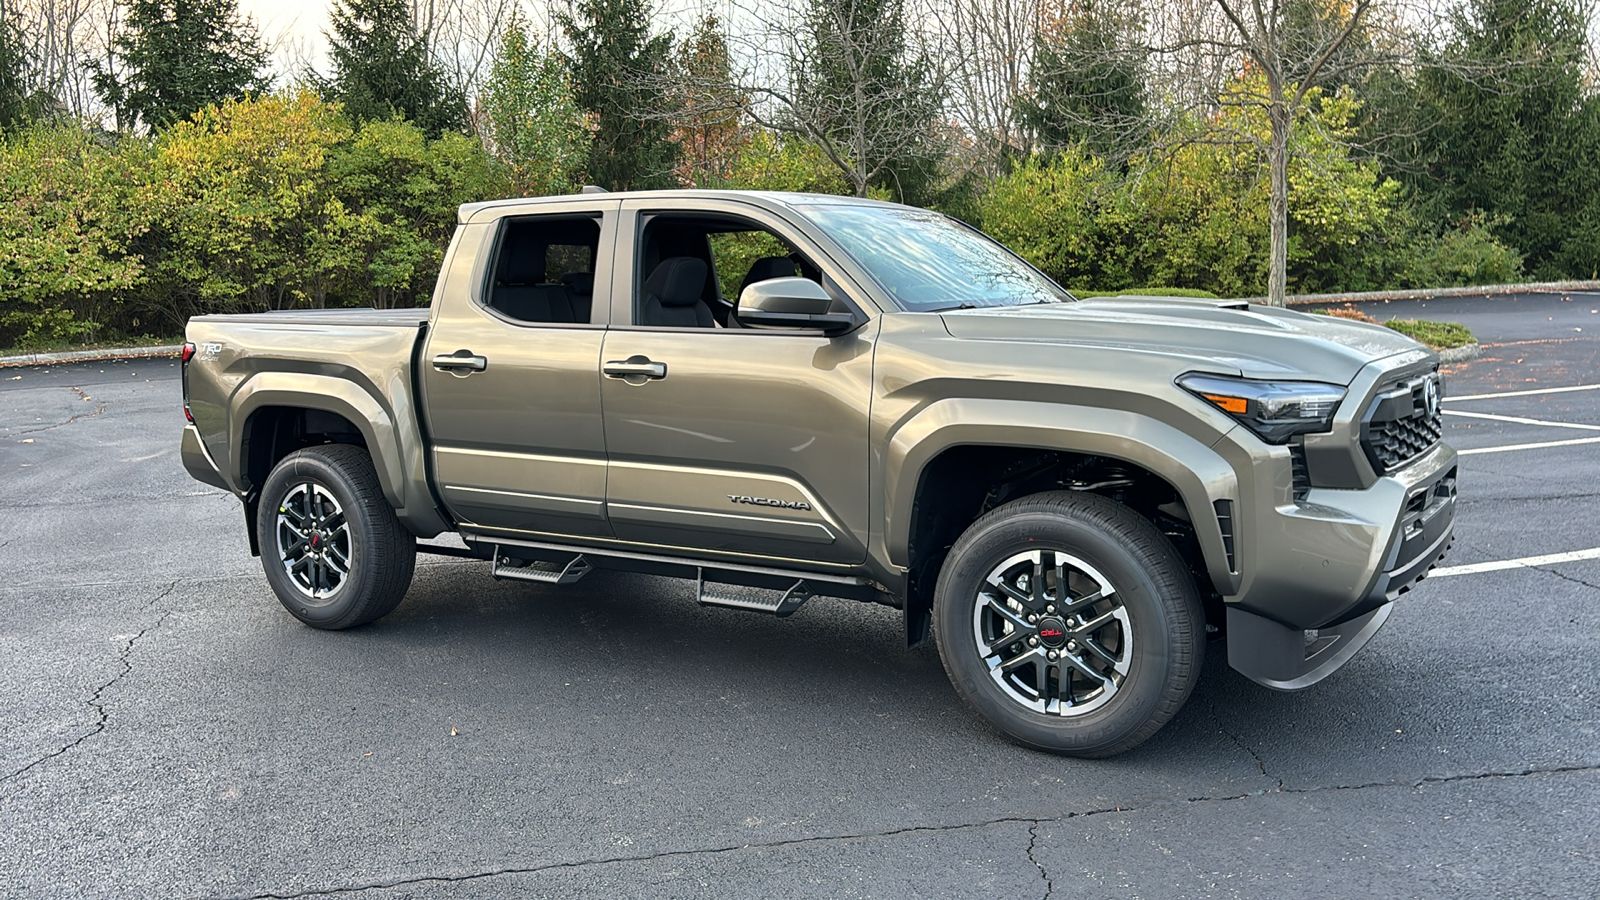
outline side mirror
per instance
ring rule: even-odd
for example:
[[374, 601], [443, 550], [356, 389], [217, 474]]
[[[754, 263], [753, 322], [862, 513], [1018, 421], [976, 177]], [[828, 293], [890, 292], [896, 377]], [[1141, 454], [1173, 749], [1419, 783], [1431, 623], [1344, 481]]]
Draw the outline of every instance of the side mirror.
[[756, 282], [745, 288], [739, 297], [736, 315], [741, 322], [756, 325], [819, 329], [827, 333], [836, 333], [847, 330], [857, 322], [852, 314], [831, 312], [832, 298], [818, 283], [802, 277], [780, 277]]

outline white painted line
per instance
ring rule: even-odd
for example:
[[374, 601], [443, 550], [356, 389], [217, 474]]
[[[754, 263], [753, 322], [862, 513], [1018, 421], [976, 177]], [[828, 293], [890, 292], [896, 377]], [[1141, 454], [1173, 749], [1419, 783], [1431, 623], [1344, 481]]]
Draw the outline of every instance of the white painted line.
[[1577, 551], [1440, 568], [1428, 574], [1429, 579], [1532, 567], [1584, 560], [1600, 559], [1600, 547]]
[[1510, 397], [1518, 397], [1581, 391], [1600, 390], [1600, 384], [1589, 384], [1563, 387], [1536, 389], [1498, 393], [1489, 393], [1445, 398], [1445, 402], [1491, 399]]
[[1600, 443], [1600, 437], [1595, 438], [1582, 438], [1565, 440], [1466, 449], [1457, 451], [1459, 456], [1472, 455], [1569, 446]]
[[1550, 421], [1520, 417], [1480, 413], [1473, 413], [1451, 410], [1443, 410], [1445, 415], [1488, 420], [1511, 423], [1591, 431], [1600, 431], [1600, 425], [1593, 425]]

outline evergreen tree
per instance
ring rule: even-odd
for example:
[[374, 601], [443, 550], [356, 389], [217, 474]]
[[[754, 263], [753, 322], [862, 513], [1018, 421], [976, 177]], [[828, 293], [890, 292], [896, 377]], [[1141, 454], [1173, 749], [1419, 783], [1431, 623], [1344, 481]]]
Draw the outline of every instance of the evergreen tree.
[[18, 18], [9, 6], [0, 2], [0, 132], [17, 128], [33, 118], [29, 65], [30, 61]]
[[806, 23], [806, 52], [795, 78], [795, 115], [812, 135], [833, 148], [832, 156], [847, 163], [846, 172], [858, 195], [865, 196], [870, 185], [885, 188], [905, 202], [927, 203], [942, 153], [934, 132], [944, 97], [929, 61], [908, 51], [903, 0], [810, 0]]
[[1497, 235], [1527, 255], [1527, 266], [1537, 277], [1592, 277], [1600, 264], [1600, 133], [1600, 103], [1586, 93], [1584, 72], [1587, 23], [1572, 0], [1472, 0], [1455, 15], [1455, 40], [1419, 74], [1418, 89], [1427, 117], [1438, 124], [1423, 147], [1426, 175], [1417, 185], [1455, 223], [1484, 212]]
[[1035, 132], [1039, 145], [1053, 152], [1084, 142], [1096, 156], [1118, 162], [1136, 149], [1144, 132], [1139, 126], [1145, 114], [1145, 66], [1142, 58], [1131, 51], [1125, 33], [1132, 25], [1092, 0], [1081, 0], [1066, 17], [1036, 32], [1031, 68], [1032, 92], [1018, 102], [1020, 119]]
[[572, 51], [564, 58], [571, 74], [574, 98], [580, 107], [592, 114], [595, 127], [587, 172], [593, 183], [614, 190], [676, 187], [674, 174], [679, 148], [671, 139], [672, 111], [669, 96], [672, 35], [649, 35], [649, 0], [577, 0], [572, 13], [558, 13], [557, 18]]
[[702, 187], [726, 180], [732, 172], [740, 150], [749, 137], [744, 112], [750, 101], [748, 94], [733, 83], [732, 61], [722, 23], [714, 14], [708, 13], [699, 20], [693, 33], [678, 49], [677, 64], [681, 95], [678, 105], [681, 110], [673, 137], [682, 152], [677, 177], [682, 183]]
[[529, 37], [520, 21], [514, 21], [503, 37], [481, 97], [483, 116], [481, 136], [514, 194], [525, 196], [567, 193], [573, 189], [575, 179], [587, 159], [589, 141], [584, 114], [574, 102], [566, 68], [557, 54], [540, 49], [536, 40]]
[[332, 9], [329, 57], [332, 64], [332, 79], [313, 79], [325, 97], [342, 103], [346, 114], [356, 123], [402, 117], [421, 127], [432, 138], [447, 130], [462, 130], [466, 124], [466, 98], [448, 86], [442, 73], [429, 60], [426, 42], [418, 31], [409, 0], [337, 0]]
[[130, 0], [124, 30], [113, 46], [124, 76], [96, 67], [93, 80], [100, 95], [116, 112], [119, 127], [132, 127], [140, 123], [152, 127], [164, 127], [186, 118], [205, 107], [263, 90], [269, 85], [265, 73], [267, 55], [252, 20], [240, 16], [236, 0]]

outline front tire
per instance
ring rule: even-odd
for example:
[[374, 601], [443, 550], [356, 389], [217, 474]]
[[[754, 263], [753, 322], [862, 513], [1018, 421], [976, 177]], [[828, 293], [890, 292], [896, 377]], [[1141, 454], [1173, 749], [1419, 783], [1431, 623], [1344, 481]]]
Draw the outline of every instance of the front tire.
[[383, 493], [368, 452], [355, 445], [327, 444], [295, 451], [279, 462], [266, 481], [256, 517], [264, 573], [281, 603], [297, 619], [318, 629], [339, 630], [369, 623], [391, 612], [404, 597], [413, 575], [416, 555], [415, 539], [398, 520]]
[[1101, 496], [1077, 492], [1047, 492], [1004, 504], [980, 518], [959, 538], [942, 566], [934, 599], [935, 635], [943, 663], [956, 689], [990, 724], [1021, 744], [1037, 749], [1082, 757], [1105, 757], [1126, 751], [1148, 739], [1180, 709], [1198, 680], [1204, 649], [1204, 614], [1188, 570], [1168, 540], [1149, 522], [1122, 505]]

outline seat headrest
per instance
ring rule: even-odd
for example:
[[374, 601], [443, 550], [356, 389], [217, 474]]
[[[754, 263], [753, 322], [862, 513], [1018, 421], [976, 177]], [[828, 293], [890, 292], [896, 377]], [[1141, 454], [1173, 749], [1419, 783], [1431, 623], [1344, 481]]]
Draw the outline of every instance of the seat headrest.
[[781, 277], [792, 277], [798, 273], [795, 264], [789, 257], [775, 256], [759, 258], [755, 261], [742, 281], [740, 287], [740, 293], [752, 284], [769, 279]]
[[522, 252], [512, 252], [507, 254], [502, 264], [501, 283], [507, 285], [531, 285], [543, 283], [546, 269], [545, 246], [539, 245], [536, 250], [532, 249]]
[[643, 285], [643, 294], [655, 296], [664, 307], [683, 307], [692, 306], [701, 301], [708, 270], [706, 262], [696, 257], [671, 257], [660, 262]]
[[584, 295], [593, 294], [594, 274], [586, 272], [573, 272], [562, 276], [560, 280], [562, 284], [569, 286], [575, 294]]

